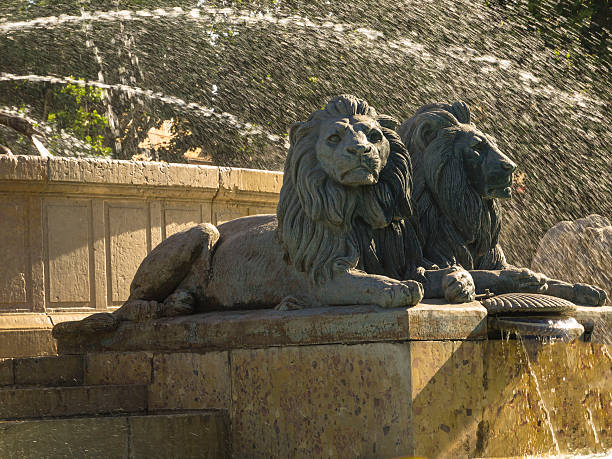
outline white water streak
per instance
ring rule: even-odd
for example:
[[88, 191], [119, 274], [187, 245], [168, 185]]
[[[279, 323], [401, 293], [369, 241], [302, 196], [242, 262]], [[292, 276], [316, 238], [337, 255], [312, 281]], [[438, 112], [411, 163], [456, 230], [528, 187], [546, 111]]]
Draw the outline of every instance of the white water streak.
[[35, 135], [31, 136], [31, 139], [41, 156], [45, 157], [49, 157], [53, 156], [42, 143]]
[[527, 349], [525, 345], [524, 340], [521, 336], [517, 336], [517, 338], [520, 342], [525, 356], [530, 374], [534, 381], [537, 393], [539, 397], [542, 408], [546, 415], [546, 423], [549, 429], [557, 455], [560, 455], [561, 453], [558, 441], [555, 434], [551, 419], [550, 411], [549, 411], [543, 398], [538, 379], [534, 371]]
[[[107, 91], [104, 91], [103, 98], [106, 109], [109, 126], [115, 142], [115, 150], [118, 152], [122, 152], [122, 144], [120, 138], [119, 122], [117, 117], [114, 112], [110, 96]], [[91, 24], [89, 21], [82, 24], [82, 30], [86, 37], [86, 46], [92, 50], [95, 60], [99, 67], [98, 74], [98, 80], [105, 84], [105, 79], [103, 71], [104, 67], [102, 59], [99, 50], [94, 41], [90, 36]], [[81, 16], [86, 14], [81, 2]]]
[[[271, 142], [278, 143], [284, 142], [280, 136], [268, 133], [259, 127], [255, 126], [250, 123], [242, 123], [235, 115], [225, 112], [217, 113], [211, 108], [205, 107], [193, 102], [189, 103], [182, 99], [177, 97], [164, 95], [162, 93], [123, 84], [110, 84], [98, 81], [87, 81], [66, 77], [60, 77], [36, 75], [18, 75], [7, 73], [0, 73], [0, 81], [18, 81], [45, 82], [55, 84], [70, 84], [94, 87], [106, 90], [116, 90], [124, 92], [129, 96], [136, 95], [149, 98], [180, 107], [185, 110], [189, 110], [199, 114], [205, 117], [214, 117], [228, 124], [239, 131], [240, 135], [265, 135]], [[286, 142], [282, 143], [287, 147]]]
[[587, 407], [586, 410], [587, 414], [585, 414], [585, 417], [588, 423], [592, 430], [594, 437], [595, 443], [599, 445], [600, 443], [596, 428], [593, 422], [593, 418], [591, 410]]

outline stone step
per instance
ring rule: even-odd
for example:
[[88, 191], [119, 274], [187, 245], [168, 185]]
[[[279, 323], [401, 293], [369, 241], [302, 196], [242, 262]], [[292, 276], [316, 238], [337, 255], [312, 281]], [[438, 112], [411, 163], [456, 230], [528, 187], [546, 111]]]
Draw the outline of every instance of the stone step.
[[0, 360], [0, 386], [14, 385], [15, 386], [67, 386], [82, 385], [84, 380], [84, 370], [83, 357], [76, 355], [67, 355], [65, 356], [54, 356], [8, 359]]
[[7, 387], [0, 390], [0, 419], [6, 420], [36, 418], [76, 416], [80, 415], [122, 413], [137, 413], [147, 411], [147, 387], [143, 385], [109, 385], [105, 386], [44, 387], [28, 388], [19, 388]]
[[26, 420], [16, 421], [0, 421], [0, 455], [3, 459], [48, 457], [59, 458], [85, 457], [90, 458], [219, 458], [229, 457], [228, 416], [226, 411], [213, 411], [211, 412], [191, 412], [175, 414], [92, 417], [85, 417], [65, 419]]
[[153, 354], [144, 352], [134, 352], [112, 353], [103, 352], [84, 355], [71, 355], [36, 357], [26, 358], [0, 359], [0, 388], [8, 386], [14, 387], [43, 386], [51, 387], [85, 385], [113, 385], [148, 384], [151, 380]]

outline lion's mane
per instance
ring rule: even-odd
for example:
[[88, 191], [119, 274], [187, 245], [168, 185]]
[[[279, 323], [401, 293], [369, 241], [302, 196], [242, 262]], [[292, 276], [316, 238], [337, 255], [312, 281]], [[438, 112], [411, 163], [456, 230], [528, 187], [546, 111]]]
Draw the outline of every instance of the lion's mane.
[[469, 106], [462, 102], [451, 104], [432, 104], [424, 106], [400, 126], [398, 132], [409, 151], [413, 167], [414, 186], [412, 196], [421, 231], [424, 236], [423, 251], [425, 257], [442, 267], [457, 263], [466, 269], [503, 269], [507, 264], [498, 242], [501, 224], [499, 211], [495, 199], [484, 199], [470, 184], [465, 170], [461, 152], [454, 149], [457, 132], [468, 129], [476, 130], [470, 120]]
[[[411, 189], [411, 167], [408, 153], [394, 129], [398, 125], [392, 118], [379, 114], [364, 101], [349, 95], [342, 95], [331, 100], [324, 108], [313, 113], [306, 122], [294, 124], [290, 129], [290, 145], [284, 171], [284, 180], [277, 209], [278, 235], [290, 263], [299, 271], [306, 273], [314, 283], [319, 283], [331, 278], [334, 272], [357, 268], [372, 274], [380, 274], [396, 278], [408, 278], [422, 265], [420, 245], [412, 220]], [[376, 184], [358, 187], [345, 186], [332, 179], [322, 167], [317, 158], [315, 149], [321, 123], [329, 120], [352, 115], [367, 115], [377, 120], [390, 144], [390, 154]]]

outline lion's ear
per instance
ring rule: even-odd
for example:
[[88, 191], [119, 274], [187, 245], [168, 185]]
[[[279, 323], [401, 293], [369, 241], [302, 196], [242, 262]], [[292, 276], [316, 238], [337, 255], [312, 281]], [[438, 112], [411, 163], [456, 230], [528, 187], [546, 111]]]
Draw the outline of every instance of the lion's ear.
[[471, 117], [469, 107], [465, 102], [461, 101], [457, 101], [452, 104], [452, 113], [459, 122], [465, 124], [470, 124], [471, 120], [470, 119]]
[[436, 119], [429, 117], [419, 124], [415, 135], [415, 139], [420, 150], [422, 151], [426, 149], [430, 143], [434, 140], [437, 135], [440, 126]]
[[400, 124], [400, 122], [395, 118], [391, 116], [387, 115], [378, 115], [377, 118], [378, 123], [383, 127], [391, 130], [395, 131]]
[[290, 145], [295, 145], [297, 139], [296, 137], [300, 127], [304, 123], [300, 122], [296, 122], [291, 125], [289, 129], [289, 135]]

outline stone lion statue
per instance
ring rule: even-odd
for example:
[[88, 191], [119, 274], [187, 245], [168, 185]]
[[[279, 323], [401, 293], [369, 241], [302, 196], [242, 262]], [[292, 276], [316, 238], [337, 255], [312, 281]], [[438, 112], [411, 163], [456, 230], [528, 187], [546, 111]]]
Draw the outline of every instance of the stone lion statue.
[[380, 115], [364, 101], [345, 94], [333, 99], [322, 109], [315, 112], [304, 122], [294, 124], [290, 130], [290, 146], [285, 165], [284, 179], [276, 215], [262, 215], [240, 218], [220, 225], [202, 224], [171, 236], [160, 244], [144, 259], [133, 280], [129, 298], [121, 308], [113, 313], [94, 314], [80, 322], [58, 324], [54, 330], [55, 336], [77, 332], [113, 330], [120, 320], [138, 320], [212, 310], [278, 307], [282, 310], [317, 305], [375, 304], [386, 308], [416, 305], [424, 296], [445, 297], [450, 301], [460, 302], [474, 299], [474, 285], [468, 273], [456, 267], [440, 270], [424, 270], [430, 265], [423, 259], [417, 230], [412, 219], [410, 157], [394, 129], [398, 125], [389, 117]]
[[480, 131], [471, 123], [469, 107], [461, 101], [450, 104], [437, 103], [423, 106], [397, 129], [411, 156], [414, 182], [412, 193], [416, 214], [424, 236], [423, 243], [424, 256], [441, 267], [457, 264], [470, 271], [479, 293], [488, 287], [496, 293], [517, 292], [545, 293], [586, 305], [602, 305], [607, 295], [599, 288], [584, 284], [572, 284], [552, 279], [524, 268], [520, 269], [508, 264], [499, 242], [501, 218], [497, 200], [511, 197], [513, 173], [517, 165], [499, 150], [492, 138]]
[[577, 281], [595, 284], [605, 289], [609, 299], [612, 294], [612, 224], [609, 218], [596, 214], [572, 221], [560, 221], [547, 231], [540, 241], [538, 247], [531, 264], [532, 269], [545, 272], [557, 278], [570, 278], [574, 276]]

